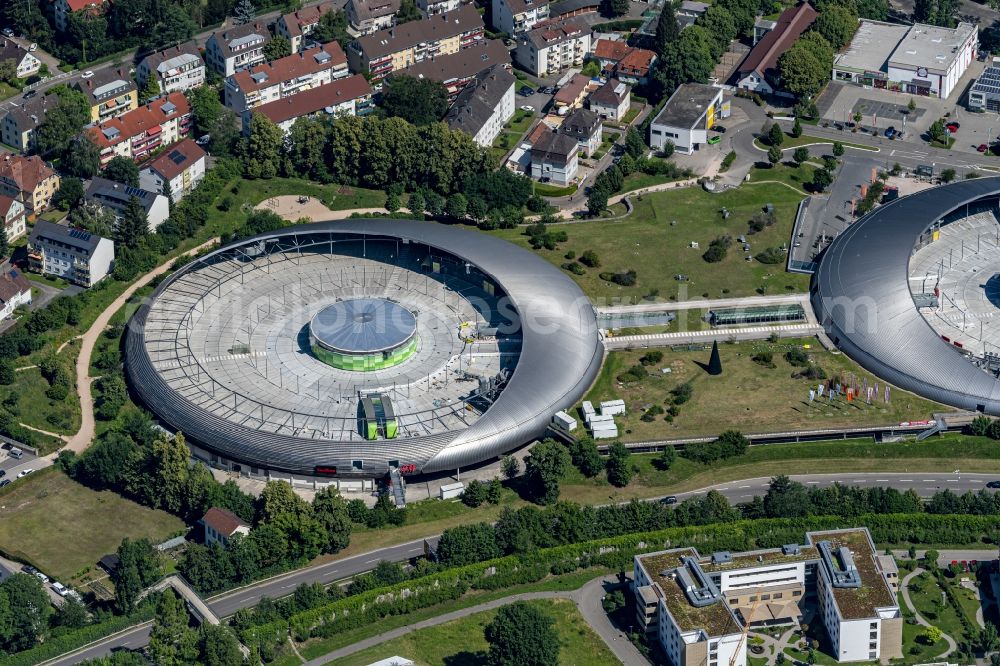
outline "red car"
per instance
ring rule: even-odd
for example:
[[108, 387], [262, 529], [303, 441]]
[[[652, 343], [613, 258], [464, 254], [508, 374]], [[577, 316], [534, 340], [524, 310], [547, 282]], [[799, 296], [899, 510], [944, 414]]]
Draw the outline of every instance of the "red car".
[[982, 153], [986, 153], [989, 149], [987, 145], [985, 144], [980, 144], [977, 148], [977, 152]]
[[946, 127], [952, 134], [957, 133], [960, 127], [960, 124], [956, 122], [946, 124]]

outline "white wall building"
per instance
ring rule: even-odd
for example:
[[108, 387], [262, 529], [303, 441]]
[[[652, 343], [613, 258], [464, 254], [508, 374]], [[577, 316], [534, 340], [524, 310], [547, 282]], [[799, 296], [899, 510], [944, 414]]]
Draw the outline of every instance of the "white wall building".
[[590, 109], [605, 119], [618, 121], [624, 118], [630, 107], [630, 86], [616, 79], [612, 78], [597, 90], [590, 94], [588, 101]]
[[140, 168], [140, 186], [145, 190], [152, 192], [168, 192], [175, 203], [179, 201], [196, 186], [204, 178], [205, 172], [206, 153], [190, 138], [169, 147], [157, 157]]
[[349, 76], [347, 57], [338, 43], [331, 42], [267, 63], [263, 63], [252, 68], [239, 71], [225, 79], [225, 105], [239, 115], [252, 108], [306, 91], [342, 78]]
[[19, 44], [7, 38], [0, 37], [0, 62], [13, 59], [16, 71], [16, 76], [23, 79], [37, 73], [41, 67], [41, 61], [30, 52]]
[[307, 91], [294, 96], [274, 101], [247, 111], [243, 114], [243, 123], [244, 133], [249, 133], [250, 122], [254, 114], [263, 114], [287, 134], [299, 118], [321, 115], [363, 115], [369, 109], [373, 92], [370, 85], [362, 75], [353, 75]]
[[18, 238], [26, 233], [26, 212], [24, 204], [16, 198], [5, 195], [0, 195], [0, 219], [3, 223], [3, 227], [8, 243]]
[[264, 62], [263, 47], [270, 38], [270, 33], [263, 24], [246, 24], [232, 27], [223, 31], [212, 33], [206, 43], [206, 60], [208, 65], [223, 76], [229, 76], [238, 70], [248, 68]]
[[577, 139], [564, 133], [555, 131], [546, 131], [541, 134], [532, 147], [530, 155], [531, 163], [531, 177], [541, 182], [550, 182], [557, 185], [566, 186], [575, 181], [578, 169], [578, 144]]
[[416, 4], [425, 18], [439, 14], [456, 10], [461, 4], [461, 0], [416, 0]]
[[537, 23], [547, 20], [550, 16], [550, 10], [547, 0], [492, 0], [491, 9], [491, 16], [494, 27], [499, 31], [514, 36], [532, 30]]
[[677, 152], [684, 154], [691, 154], [708, 141], [708, 133], [721, 113], [723, 89], [701, 83], [688, 83], [680, 86], [676, 89], [650, 126], [650, 145], [655, 150], [662, 150], [668, 142], [672, 142]]
[[204, 85], [206, 78], [206, 67], [194, 40], [151, 54], [142, 59], [136, 69], [136, 76], [140, 86], [145, 86], [150, 76], [154, 77], [159, 87], [160, 94], [175, 92], [183, 92]]
[[145, 211], [149, 230], [153, 231], [169, 217], [169, 202], [166, 196], [157, 192], [152, 192], [139, 188], [132, 187], [100, 177], [94, 177], [85, 191], [84, 200], [108, 208], [118, 217], [122, 215], [134, 197]]
[[538, 27], [524, 34], [519, 38], [515, 56], [518, 63], [527, 71], [535, 76], [544, 77], [570, 67], [581, 66], [586, 56], [591, 50], [591, 29], [581, 21], [571, 19], [554, 24]]
[[108, 275], [112, 268], [114, 257], [114, 244], [112, 240], [62, 224], [40, 220], [35, 223], [29, 239], [28, 248], [29, 267], [32, 271], [47, 275], [56, 276], [85, 287], [91, 287]]
[[11, 268], [0, 275], [0, 319], [5, 319], [11, 317], [18, 306], [29, 305], [32, 301], [31, 283], [17, 268]]
[[484, 147], [491, 146], [515, 111], [515, 92], [516, 78], [502, 65], [496, 65], [481, 73], [459, 93], [444, 119], [451, 129], [461, 130], [473, 136], [477, 144]]

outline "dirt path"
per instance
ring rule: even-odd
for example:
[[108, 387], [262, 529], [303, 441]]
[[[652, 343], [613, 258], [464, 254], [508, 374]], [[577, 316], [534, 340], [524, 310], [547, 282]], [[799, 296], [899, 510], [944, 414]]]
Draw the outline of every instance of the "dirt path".
[[[320, 221], [338, 218], [345, 218], [353, 214], [385, 214], [389, 213], [384, 207], [347, 209], [343, 210], [331, 210], [317, 199], [311, 197], [306, 201], [300, 204], [298, 195], [283, 195], [266, 199], [258, 204], [254, 209], [259, 210], [269, 210], [294, 223], [303, 218], [307, 218], [311, 221]], [[396, 212], [408, 212], [405, 207]]]
[[20, 426], [32, 431], [36, 432], [64, 441], [64, 442], [69, 440], [69, 436], [56, 433], [48, 431], [23, 423], [19, 423]]
[[[95, 433], [94, 404], [92, 393], [92, 379], [89, 374], [90, 361], [97, 340], [108, 325], [113, 315], [124, 306], [129, 299], [140, 289], [148, 284], [155, 278], [168, 271], [177, 258], [172, 258], [140, 278], [130, 286], [100, 314], [87, 331], [81, 337], [81, 347], [76, 363], [76, 383], [81, 409], [81, 426], [77, 433], [68, 438], [67, 449], [79, 454], [90, 445]], [[181, 256], [190, 256], [220, 241], [216, 237], [186, 252]]]

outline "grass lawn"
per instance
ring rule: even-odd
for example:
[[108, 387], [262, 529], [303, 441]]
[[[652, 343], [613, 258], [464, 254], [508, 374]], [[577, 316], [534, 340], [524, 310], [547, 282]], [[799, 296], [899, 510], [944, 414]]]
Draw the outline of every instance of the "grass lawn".
[[522, 138], [531, 126], [535, 117], [534, 113], [518, 109], [513, 116], [493, 142], [491, 150], [499, 159], [503, 159], [507, 152], [519, 144]]
[[14, 87], [5, 82], [0, 81], [0, 100], [4, 100], [20, 93], [20, 89]]
[[[558, 266], [565, 263], [564, 255], [571, 249], [580, 257], [585, 250], [594, 250], [602, 263], [598, 269], [586, 269], [585, 275], [571, 275], [589, 296], [597, 300], [633, 302], [653, 294], [662, 299], [717, 298], [724, 295], [733, 297], [754, 295], [761, 287], [768, 293], [799, 292], [808, 289], [809, 277], [786, 273], [782, 265], [765, 265], [756, 261], [746, 262], [738, 245], [731, 247], [725, 260], [709, 264], [702, 257], [712, 239], [725, 235], [734, 237], [747, 233], [749, 219], [767, 203], [774, 204], [776, 224], [749, 238], [755, 253], [767, 248], [788, 243], [795, 212], [802, 195], [782, 185], [758, 184], [711, 195], [699, 188], [685, 188], [643, 195], [634, 199], [634, 214], [620, 220], [589, 221], [560, 227], [570, 238], [555, 250], [537, 250], [540, 255]], [[637, 284], [625, 287], [600, 279], [600, 272], [622, 272], [631, 269], [637, 270]], [[498, 236], [530, 248], [523, 229], [493, 231]], [[690, 279], [682, 283], [675, 280], [675, 274], [685, 274]], [[732, 214], [724, 220], [720, 210], [724, 207]], [[700, 249], [690, 248], [691, 241], [700, 243]]]
[[626, 113], [622, 120], [622, 124], [626, 125], [626, 126], [631, 124], [639, 114], [641, 111], [641, 107], [632, 106]]
[[[602, 400], [624, 398], [629, 413], [617, 419], [625, 440], [635, 441], [694, 435], [711, 435], [732, 427], [748, 433], [785, 429], [894, 424], [903, 421], [929, 418], [933, 411], [949, 410], [945, 406], [928, 401], [901, 390], [893, 390], [888, 406], [880, 399], [869, 405], [857, 400], [848, 404], [840, 398], [831, 403], [824, 399], [809, 403], [808, 390], [816, 386], [817, 380], [795, 377], [803, 369], [794, 367], [783, 357], [788, 350], [809, 345], [807, 351], [813, 363], [823, 369], [828, 377], [855, 375], [859, 383], [866, 377], [869, 386], [885, 384], [864, 371], [845, 355], [828, 352], [813, 339], [776, 341], [756, 341], [720, 345], [724, 373], [717, 377], [710, 376], [698, 364], [708, 362], [709, 345], [696, 351], [661, 349], [663, 361], [645, 367], [649, 374], [641, 380], [622, 383], [618, 378], [628, 369], [636, 365], [648, 349], [610, 352], [599, 377], [587, 398], [596, 404]], [[670, 424], [661, 416], [650, 422], [640, 420], [644, 405], [665, 405], [671, 389], [690, 381], [694, 390], [691, 399], [678, 407], [680, 412]], [[765, 367], [750, 359], [758, 353], [771, 353], [774, 368]], [[725, 340], [725, 332], [720, 330], [719, 338]]]
[[[917, 664], [933, 662], [935, 657], [943, 653], [947, 648], [946, 640], [942, 639], [929, 645], [922, 637], [925, 628], [919, 625], [913, 625], [903, 622], [903, 663], [910, 664]], [[914, 645], [920, 651], [914, 654], [909, 651]], [[905, 603], [900, 599], [900, 607], [905, 609]]]
[[[594, 479], [585, 479], [573, 467], [562, 483], [560, 498], [585, 503], [617, 501], [683, 492], [730, 481], [778, 475], [814, 473], [818, 470], [837, 469], [845, 472], [871, 472], [883, 470], [902, 472], [937, 471], [947, 466], [974, 469], [981, 472], [1000, 471], [1000, 454], [984, 451], [987, 440], [959, 435], [950, 435], [919, 442], [875, 443], [869, 439], [790, 443], [750, 447], [745, 455], [705, 465], [678, 456], [669, 470], [663, 471], [655, 463], [658, 454], [633, 454], [630, 458], [638, 470], [630, 484], [621, 490], [608, 485], [603, 473]], [[766, 488], [757, 488], [746, 492], [764, 494]]]
[[571, 184], [566, 186], [562, 186], [545, 183], [533, 182], [533, 192], [541, 196], [550, 197], [558, 197], [567, 196], [576, 192], [579, 187], [575, 184]]
[[793, 190], [803, 197], [808, 195], [807, 184], [811, 183], [815, 168], [806, 164], [797, 167], [791, 160], [763, 168], [755, 167], [751, 169], [749, 182], [744, 186], [756, 186], [762, 184], [781, 183]]
[[973, 626], [977, 626], [976, 619], [977, 611], [982, 607], [981, 603], [977, 598], [975, 592], [961, 585], [962, 578], [966, 578], [975, 584], [976, 576], [974, 573], [960, 573], [950, 579], [946, 573], [946, 578], [961, 608], [963, 613]]
[[65, 279], [52, 276], [45, 276], [31, 272], [22, 273], [31, 281], [61, 289], [62, 289], [70, 285]]
[[960, 620], [954, 608], [945, 600], [944, 593], [933, 576], [926, 572], [914, 578], [910, 583], [909, 588], [910, 598], [919, 614], [928, 621], [959, 642], [963, 640], [964, 631]]
[[629, 192], [682, 179], [673, 178], [664, 175], [648, 174], [639, 171], [635, 171], [624, 178], [624, 182], [621, 193]]
[[86, 568], [93, 566], [101, 556], [116, 550], [123, 538], [149, 538], [156, 544], [184, 530], [183, 522], [170, 514], [140, 506], [110, 491], [97, 492], [75, 482], [54, 468], [47, 468], [7, 488], [0, 499], [0, 550], [12, 557], [28, 562], [65, 583]]
[[[362, 651], [333, 663], [339, 666], [361, 666], [396, 655], [404, 655], [421, 665], [444, 664], [467, 666], [485, 664], [488, 645], [483, 635], [484, 628], [494, 617], [497, 611], [485, 611], [434, 627], [418, 630], [391, 642]], [[612, 653], [581, 616], [571, 600], [534, 600], [529, 602], [554, 620], [561, 648], [558, 663], [570, 666], [604, 665], [616, 662]]]
[[[9, 386], [0, 386], [0, 403], [7, 404], [8, 399], [16, 400], [16, 406], [11, 410], [19, 421], [35, 428], [62, 434], [74, 434], [79, 427], [80, 423], [79, 399], [75, 389], [71, 390], [65, 399], [58, 401], [52, 400], [45, 395], [45, 391], [49, 388], [49, 384], [42, 376], [38, 368], [31, 368], [17, 373], [17, 382]], [[74, 372], [74, 360], [72, 356], [68, 358], [70, 371]]]

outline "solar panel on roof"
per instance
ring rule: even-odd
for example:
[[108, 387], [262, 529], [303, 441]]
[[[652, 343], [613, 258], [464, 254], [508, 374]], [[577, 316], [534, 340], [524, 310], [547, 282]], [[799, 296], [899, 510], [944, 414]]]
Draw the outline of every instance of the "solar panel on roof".
[[85, 241], [89, 241], [91, 237], [91, 234], [83, 230], [74, 228], [69, 230], [69, 237], [76, 238]]
[[179, 151], [175, 150], [169, 154], [169, 159], [178, 165], [182, 164], [185, 160], [185, 155]]
[[141, 189], [129, 186], [126, 186], [125, 191], [126, 195], [142, 199], [146, 196], [146, 192]]

